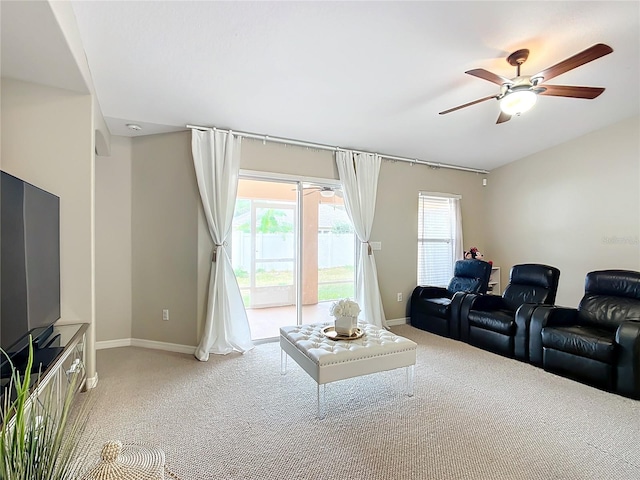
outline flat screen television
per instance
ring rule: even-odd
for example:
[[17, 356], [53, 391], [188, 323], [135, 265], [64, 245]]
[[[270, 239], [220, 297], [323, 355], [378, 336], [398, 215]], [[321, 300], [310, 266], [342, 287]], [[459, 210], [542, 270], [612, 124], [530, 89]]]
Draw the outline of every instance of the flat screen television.
[[5, 172], [0, 173], [0, 347], [10, 355], [19, 353], [27, 346], [29, 332], [36, 338], [51, 327], [60, 316], [60, 198]]

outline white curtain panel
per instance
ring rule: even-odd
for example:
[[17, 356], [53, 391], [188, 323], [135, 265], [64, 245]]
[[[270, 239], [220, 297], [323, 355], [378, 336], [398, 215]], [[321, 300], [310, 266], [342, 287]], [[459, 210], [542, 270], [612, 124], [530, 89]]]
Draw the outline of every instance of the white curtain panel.
[[453, 253], [452, 257], [455, 261], [463, 259], [464, 252], [462, 227], [461, 204], [461, 198], [454, 198], [451, 202], [451, 217], [453, 220], [452, 230], [453, 234]]
[[207, 310], [203, 335], [195, 353], [196, 358], [202, 361], [207, 361], [210, 353], [227, 354], [235, 350], [243, 353], [253, 348], [248, 320], [237, 281], [227, 251], [227, 242], [230, 238], [238, 182], [241, 146], [241, 139], [230, 132], [212, 131], [202, 131], [193, 129], [192, 134], [192, 151], [198, 186], [210, 235], [215, 245], [210, 275]]
[[380, 295], [375, 257], [369, 243], [375, 212], [376, 195], [381, 161], [377, 154], [357, 153], [350, 151], [337, 150], [336, 155], [336, 161], [344, 195], [345, 207], [361, 245], [356, 270], [356, 300], [361, 308], [360, 318], [366, 322], [373, 324], [379, 327], [387, 327], [386, 320]]

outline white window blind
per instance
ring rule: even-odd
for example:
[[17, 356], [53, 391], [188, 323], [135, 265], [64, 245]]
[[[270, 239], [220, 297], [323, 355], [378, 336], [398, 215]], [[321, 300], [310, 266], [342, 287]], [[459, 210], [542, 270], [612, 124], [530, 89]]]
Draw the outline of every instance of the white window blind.
[[434, 194], [421, 193], [419, 197], [418, 240], [418, 285], [447, 286], [453, 275], [453, 267], [456, 260], [461, 256], [458, 250], [462, 244], [459, 217], [459, 204], [460, 198], [456, 197]]

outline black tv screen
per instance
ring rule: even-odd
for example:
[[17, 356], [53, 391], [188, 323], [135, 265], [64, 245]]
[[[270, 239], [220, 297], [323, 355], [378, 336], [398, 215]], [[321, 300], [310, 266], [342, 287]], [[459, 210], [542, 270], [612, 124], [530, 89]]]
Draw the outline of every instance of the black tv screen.
[[49, 326], [60, 318], [60, 226], [59, 201], [58, 197], [5, 172], [0, 172], [0, 295], [1, 299], [0, 314], [0, 347], [7, 352], [11, 352], [12, 347], [24, 340], [29, 332], [36, 329]]

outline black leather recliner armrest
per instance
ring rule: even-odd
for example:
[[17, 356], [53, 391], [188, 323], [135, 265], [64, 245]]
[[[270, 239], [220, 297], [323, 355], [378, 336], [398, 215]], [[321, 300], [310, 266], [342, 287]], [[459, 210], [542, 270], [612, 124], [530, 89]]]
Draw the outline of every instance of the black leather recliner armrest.
[[543, 352], [541, 331], [546, 326], [574, 325], [578, 323], [577, 318], [577, 309], [553, 306], [541, 305], [534, 309], [530, 322], [529, 329], [529, 360], [533, 365], [542, 366], [543, 362]]
[[467, 342], [469, 341], [469, 329], [468, 316], [471, 306], [475, 300], [480, 295], [468, 293], [470, 294], [465, 295], [463, 299], [460, 308], [460, 317], [459, 328], [460, 340]]
[[442, 287], [426, 286], [419, 286], [414, 289], [414, 291], [412, 295], [412, 299], [416, 299], [435, 298], [452, 298], [452, 293], [447, 289]]
[[461, 311], [463, 302], [468, 293], [464, 292], [456, 292], [453, 296], [451, 301], [450, 308], [450, 321], [449, 325], [451, 338], [456, 339], [460, 339], [460, 331]]
[[618, 393], [634, 398], [640, 398], [640, 321], [632, 320], [621, 322], [617, 330], [615, 339], [620, 348], [618, 355], [616, 389]]
[[519, 307], [515, 314], [516, 330], [516, 334], [514, 338], [514, 357], [519, 360], [529, 362], [529, 340], [530, 324], [532, 316], [535, 310], [543, 304], [536, 303], [525, 303]]

